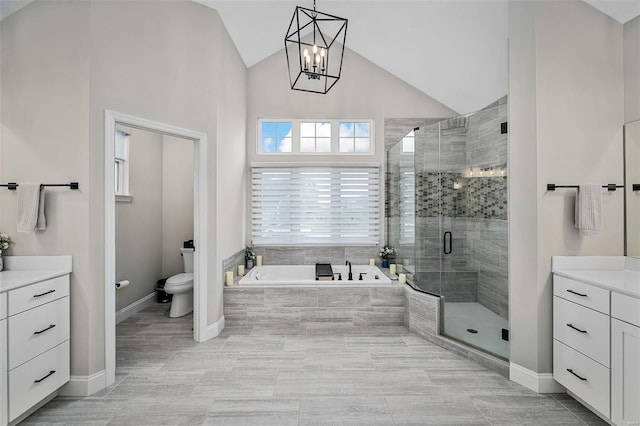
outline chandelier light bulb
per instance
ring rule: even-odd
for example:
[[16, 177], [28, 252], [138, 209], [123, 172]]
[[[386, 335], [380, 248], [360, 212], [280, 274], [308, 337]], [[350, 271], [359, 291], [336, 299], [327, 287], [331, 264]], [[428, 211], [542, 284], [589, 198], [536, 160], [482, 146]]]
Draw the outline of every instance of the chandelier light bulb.
[[314, 56], [317, 52], [317, 45], [314, 44], [313, 46], [313, 50]]

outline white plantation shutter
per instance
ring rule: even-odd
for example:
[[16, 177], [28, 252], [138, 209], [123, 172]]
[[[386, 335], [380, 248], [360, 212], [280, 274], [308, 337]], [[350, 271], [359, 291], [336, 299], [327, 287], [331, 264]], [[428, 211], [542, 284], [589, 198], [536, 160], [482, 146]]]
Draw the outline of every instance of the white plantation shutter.
[[257, 245], [374, 245], [379, 243], [380, 229], [379, 200], [379, 167], [252, 167], [252, 242]]

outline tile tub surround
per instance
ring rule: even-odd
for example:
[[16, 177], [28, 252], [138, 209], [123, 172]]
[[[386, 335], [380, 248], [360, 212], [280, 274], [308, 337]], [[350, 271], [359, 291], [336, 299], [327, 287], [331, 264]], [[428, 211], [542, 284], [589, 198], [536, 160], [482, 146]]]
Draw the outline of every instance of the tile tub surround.
[[306, 336], [284, 331], [279, 335], [267, 335], [260, 328], [226, 327], [218, 338], [199, 344], [191, 339], [191, 317], [175, 320], [164, 315], [167, 306], [153, 305], [120, 323], [116, 329], [118, 357], [116, 382], [109, 388], [85, 398], [57, 397], [24, 421], [23, 425], [78, 424], [132, 424], [287, 425], [328, 424], [397, 425], [401, 424], [548, 425], [552, 424], [605, 425], [596, 417], [568, 395], [539, 395], [490, 371], [478, 364], [413, 335], [404, 327], [358, 329], [335, 333], [331, 336]]
[[405, 303], [404, 287], [397, 284], [382, 286], [350, 286], [347, 284], [337, 287], [312, 286], [308, 287], [245, 287], [241, 286], [225, 287], [223, 296], [225, 321], [227, 327], [256, 327], [277, 329], [284, 328], [295, 328], [313, 332], [323, 331], [329, 335], [333, 328], [377, 326], [404, 326]]

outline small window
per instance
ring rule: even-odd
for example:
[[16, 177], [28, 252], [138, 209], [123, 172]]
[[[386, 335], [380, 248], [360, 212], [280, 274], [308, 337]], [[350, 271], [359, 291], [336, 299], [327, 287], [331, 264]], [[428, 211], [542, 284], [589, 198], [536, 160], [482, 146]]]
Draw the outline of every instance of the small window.
[[402, 152], [405, 153], [414, 153], [415, 151], [415, 134], [413, 129], [412, 131], [407, 134], [402, 140]]
[[261, 122], [261, 153], [273, 153], [292, 152], [292, 122]]
[[300, 152], [307, 153], [317, 152], [320, 153], [331, 153], [331, 124], [328, 122], [302, 122], [300, 125]]
[[116, 195], [130, 195], [129, 192], [129, 134], [122, 130], [116, 128], [115, 137], [115, 165], [114, 163], [115, 171], [115, 191]]
[[340, 137], [339, 144], [341, 153], [367, 153], [371, 152], [371, 145], [370, 122], [340, 122], [339, 129]]

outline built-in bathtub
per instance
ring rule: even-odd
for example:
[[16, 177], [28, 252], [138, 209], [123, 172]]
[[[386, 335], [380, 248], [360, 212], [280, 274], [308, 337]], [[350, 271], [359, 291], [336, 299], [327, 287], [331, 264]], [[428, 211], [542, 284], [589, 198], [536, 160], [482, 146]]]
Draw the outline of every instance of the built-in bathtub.
[[[315, 281], [315, 265], [266, 265], [254, 268], [234, 286], [224, 288], [224, 308], [225, 324], [231, 326], [268, 328], [276, 331], [281, 330], [299, 329], [309, 333], [331, 334], [332, 331], [347, 328], [371, 326], [404, 326], [405, 298], [403, 285], [391, 280], [378, 268], [366, 265], [352, 265], [353, 280], [348, 281], [348, 266], [338, 265], [332, 266], [334, 272], [342, 274], [342, 280], [322, 281]], [[358, 279], [363, 272], [363, 280]]]
[[315, 265], [263, 265], [252, 269], [237, 283], [241, 286], [283, 286], [290, 287], [303, 286], [329, 286], [333, 287], [340, 286], [384, 286], [393, 285], [392, 282], [381, 270], [374, 266], [362, 265], [352, 265], [352, 280], [348, 280], [348, 275], [349, 267], [345, 265], [332, 265], [334, 276], [334, 281], [317, 281], [315, 278]]

